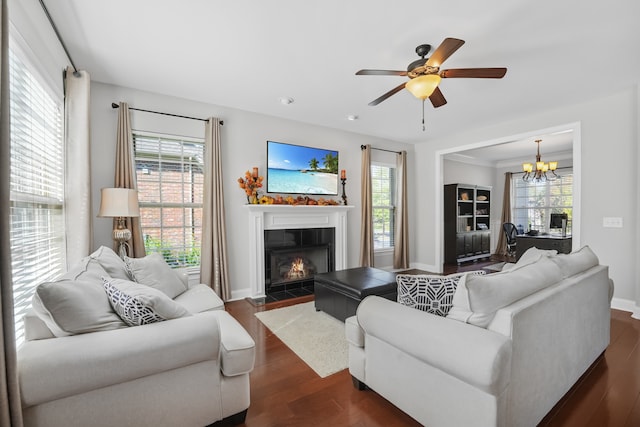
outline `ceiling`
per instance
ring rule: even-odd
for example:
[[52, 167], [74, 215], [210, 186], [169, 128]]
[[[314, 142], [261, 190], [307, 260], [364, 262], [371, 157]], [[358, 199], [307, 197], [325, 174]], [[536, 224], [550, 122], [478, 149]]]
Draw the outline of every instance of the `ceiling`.
[[[602, 97], [638, 83], [640, 28], [637, 24], [640, 8], [638, 0], [617, 0], [613, 2], [555, 1], [454, 0], [442, 1], [326, 0], [315, 2], [292, 0], [186, 0], [182, 1], [116, 0], [97, 2], [82, 0], [48, 0], [44, 1], [77, 67], [89, 71], [94, 81], [129, 87], [409, 143], [422, 143], [467, 128], [480, 127], [560, 106]], [[460, 38], [467, 42], [444, 63], [442, 68], [508, 67], [507, 75], [501, 80], [479, 79], [443, 79], [439, 86], [449, 103], [437, 109], [425, 102], [426, 132], [421, 127], [422, 102], [404, 90], [373, 108], [366, 104], [401, 83], [407, 77], [387, 76], [355, 76], [356, 71], [366, 68], [402, 70], [417, 58], [415, 47], [426, 42], [436, 47], [446, 37]], [[295, 102], [285, 106], [278, 100], [282, 97], [291, 97]], [[349, 115], [359, 116], [357, 120], [346, 120]]]

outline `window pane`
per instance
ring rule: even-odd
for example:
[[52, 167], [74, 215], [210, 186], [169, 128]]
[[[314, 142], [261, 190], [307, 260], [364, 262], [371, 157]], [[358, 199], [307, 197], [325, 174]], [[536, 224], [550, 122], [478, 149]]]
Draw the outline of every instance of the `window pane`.
[[147, 252], [160, 252], [171, 266], [199, 265], [204, 177], [204, 166], [203, 162], [204, 146], [203, 141], [185, 140], [167, 136], [149, 135], [135, 132], [134, 137], [134, 145], [141, 215], [141, 223]]
[[10, 244], [11, 248], [16, 336], [18, 346], [24, 341], [23, 316], [30, 307], [35, 287], [42, 282], [52, 280], [63, 273], [66, 262], [65, 251], [63, 205], [64, 196], [63, 183], [63, 168], [64, 164], [62, 130], [61, 99], [54, 100], [27, 63], [22, 60], [17, 52], [11, 50], [9, 56], [11, 135], [10, 208]]

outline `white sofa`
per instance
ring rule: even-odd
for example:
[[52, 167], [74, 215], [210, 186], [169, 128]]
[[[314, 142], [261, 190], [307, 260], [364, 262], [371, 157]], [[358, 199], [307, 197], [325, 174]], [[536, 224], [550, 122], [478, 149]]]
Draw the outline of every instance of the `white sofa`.
[[[94, 314], [104, 306], [92, 307], [92, 314], [69, 306], [68, 297], [42, 290], [34, 296], [34, 307], [25, 318], [26, 341], [18, 350], [19, 379], [25, 426], [204, 426], [226, 418], [241, 424], [249, 404], [249, 373], [253, 368], [255, 353], [254, 341], [241, 325], [224, 310], [224, 304], [207, 285], [189, 286], [186, 274], [172, 270], [168, 271], [161, 265], [161, 275], [179, 288], [171, 306], [180, 312], [176, 318], [139, 326], [127, 326], [105, 311], [100, 318]], [[107, 273], [116, 284], [114, 276], [132, 273], [119, 271], [118, 258], [110, 249], [101, 248], [99, 257], [89, 257], [82, 276], [77, 274], [75, 283], [67, 276], [53, 284], [55, 291], [61, 288], [70, 295], [85, 286], [94, 290], [93, 300], [100, 299], [99, 288], [93, 286], [96, 270]], [[86, 324], [85, 316], [93, 316], [93, 329], [78, 330]], [[108, 258], [101, 271], [94, 261]], [[88, 270], [93, 271], [90, 282], [85, 279]], [[135, 278], [144, 283], [139, 271]]]
[[534, 249], [510, 270], [484, 276], [468, 275], [461, 279], [453, 297], [453, 305], [447, 317], [438, 316], [377, 297], [367, 297], [360, 305], [355, 316], [346, 319], [346, 332], [349, 345], [349, 369], [355, 385], [362, 389], [368, 387], [426, 426], [480, 426], [529, 427], [537, 425], [595, 361], [602, 355], [609, 343], [610, 307], [613, 285], [608, 276], [608, 268], [601, 265], [589, 247], [568, 255], [558, 255]]

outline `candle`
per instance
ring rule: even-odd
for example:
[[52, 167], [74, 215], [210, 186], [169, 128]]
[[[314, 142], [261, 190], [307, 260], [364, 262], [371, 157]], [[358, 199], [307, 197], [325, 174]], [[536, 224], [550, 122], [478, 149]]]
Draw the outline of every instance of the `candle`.
[[253, 175], [252, 173], [253, 178], [258, 178], [258, 167], [253, 167]]
[[341, 172], [341, 179], [346, 179], [346, 170], [342, 169]]

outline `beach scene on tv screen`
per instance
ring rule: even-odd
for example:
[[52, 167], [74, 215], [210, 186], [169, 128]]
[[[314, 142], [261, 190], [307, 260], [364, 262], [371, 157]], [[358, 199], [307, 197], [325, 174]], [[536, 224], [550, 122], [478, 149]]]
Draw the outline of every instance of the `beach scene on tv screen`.
[[268, 141], [268, 159], [267, 192], [272, 193], [284, 193], [326, 195], [337, 195], [338, 185], [338, 152], [329, 150]]

